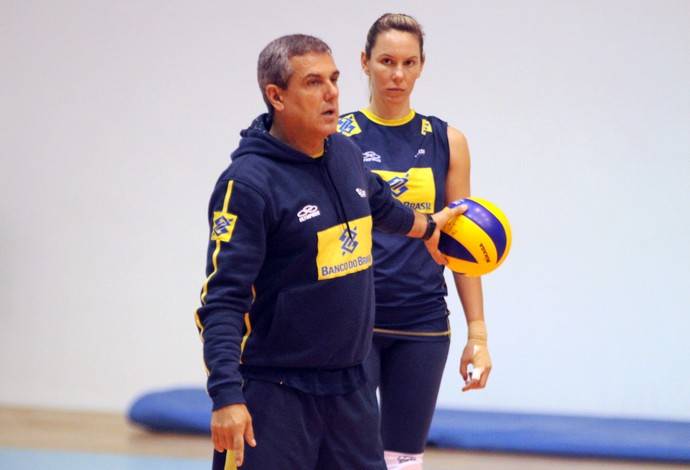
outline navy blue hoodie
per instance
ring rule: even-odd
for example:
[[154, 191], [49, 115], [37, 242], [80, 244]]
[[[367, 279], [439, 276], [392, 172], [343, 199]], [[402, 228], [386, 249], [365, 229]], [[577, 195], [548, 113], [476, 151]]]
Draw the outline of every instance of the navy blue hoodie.
[[413, 223], [413, 212], [392, 197], [388, 184], [363, 167], [360, 149], [346, 137], [334, 133], [326, 139], [324, 155], [313, 159], [269, 135], [270, 118], [263, 114], [241, 133], [242, 138], [229, 166], [221, 175], [212, 194], [209, 207], [210, 239], [207, 255], [207, 278], [201, 293], [201, 305], [195, 316], [204, 346], [204, 359], [208, 374], [208, 391], [215, 409], [231, 404], [244, 403], [241, 388], [240, 362], [251, 371], [300, 370], [332, 371], [361, 365], [370, 347], [374, 315], [371, 231], [373, 227], [391, 233], [407, 234]]

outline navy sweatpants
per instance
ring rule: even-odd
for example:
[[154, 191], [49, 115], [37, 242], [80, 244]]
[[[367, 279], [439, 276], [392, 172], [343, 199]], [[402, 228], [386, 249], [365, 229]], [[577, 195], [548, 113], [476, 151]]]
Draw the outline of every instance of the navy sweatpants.
[[[257, 446], [253, 448], [245, 444], [245, 458], [241, 470], [386, 470], [379, 430], [379, 418], [376, 397], [371, 387], [364, 385], [354, 392], [346, 395], [318, 396], [301, 392], [293, 388], [273, 383], [250, 380], [245, 383], [244, 394], [252, 419]], [[225, 470], [225, 454], [214, 451], [213, 470]]]

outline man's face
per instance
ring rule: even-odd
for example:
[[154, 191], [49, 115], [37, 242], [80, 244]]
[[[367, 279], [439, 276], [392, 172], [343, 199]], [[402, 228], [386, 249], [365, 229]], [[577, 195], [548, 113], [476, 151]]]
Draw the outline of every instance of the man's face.
[[338, 105], [339, 90], [337, 84], [339, 72], [331, 55], [327, 53], [312, 53], [301, 56], [295, 56], [290, 59], [293, 70], [286, 89], [281, 91], [284, 107], [280, 114], [282, 122], [292, 135], [304, 139], [322, 139], [336, 132], [339, 114]]

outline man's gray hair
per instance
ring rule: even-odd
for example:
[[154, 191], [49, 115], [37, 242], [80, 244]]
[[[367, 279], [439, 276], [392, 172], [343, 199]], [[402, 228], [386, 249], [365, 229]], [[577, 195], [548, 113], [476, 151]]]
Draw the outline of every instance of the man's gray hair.
[[331, 53], [330, 47], [322, 40], [312, 36], [301, 34], [294, 34], [280, 37], [274, 40], [265, 47], [259, 56], [257, 71], [258, 82], [264, 101], [268, 108], [269, 114], [273, 115], [273, 108], [265, 92], [266, 86], [271, 83], [285, 90], [293, 72], [290, 62], [290, 58], [311, 53]]

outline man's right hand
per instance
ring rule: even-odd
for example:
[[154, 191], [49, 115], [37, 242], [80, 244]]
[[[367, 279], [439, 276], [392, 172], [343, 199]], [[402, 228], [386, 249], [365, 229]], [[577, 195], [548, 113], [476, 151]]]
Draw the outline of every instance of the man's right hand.
[[467, 209], [467, 205], [463, 204], [452, 208], [447, 207], [432, 215], [432, 217], [436, 223], [436, 228], [432, 236], [424, 242], [427, 249], [436, 263], [440, 265], [447, 265], [448, 261], [443, 254], [438, 248], [440, 237], [440, 231], [451, 219], [464, 213]]
[[251, 416], [247, 408], [244, 404], [228, 405], [212, 412], [211, 423], [212, 438], [215, 450], [219, 452], [227, 451], [234, 452], [235, 463], [238, 467], [242, 465], [244, 457], [244, 443], [245, 439], [250, 446], [255, 447], [256, 443], [254, 436]]

